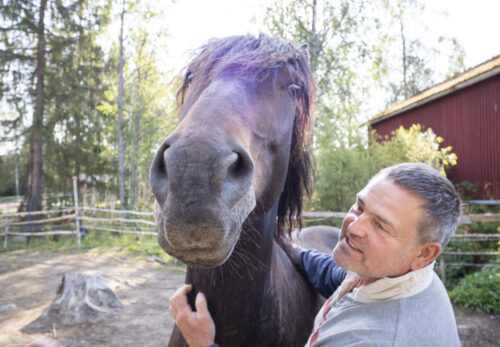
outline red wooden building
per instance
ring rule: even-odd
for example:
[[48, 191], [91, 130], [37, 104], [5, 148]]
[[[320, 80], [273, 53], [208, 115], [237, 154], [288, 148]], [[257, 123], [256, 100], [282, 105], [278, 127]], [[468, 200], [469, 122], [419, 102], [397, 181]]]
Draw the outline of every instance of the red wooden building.
[[401, 125], [407, 128], [414, 124], [418, 123], [422, 125], [422, 130], [429, 128], [444, 139], [442, 146], [452, 146], [452, 151], [458, 155], [458, 164], [450, 170], [449, 178], [456, 183], [466, 181], [474, 183], [478, 193], [476, 198], [489, 198], [500, 199], [500, 55], [451, 79], [426, 90], [393, 106], [370, 120], [371, 126], [381, 135], [388, 135]]

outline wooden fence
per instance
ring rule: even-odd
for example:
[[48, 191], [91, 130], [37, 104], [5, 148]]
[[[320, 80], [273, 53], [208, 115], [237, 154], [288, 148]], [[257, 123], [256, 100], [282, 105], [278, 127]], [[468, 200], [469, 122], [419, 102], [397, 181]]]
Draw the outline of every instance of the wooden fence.
[[[9, 236], [22, 236], [26, 237], [56, 235], [73, 235], [77, 240], [77, 245], [80, 250], [82, 232], [87, 230], [102, 231], [131, 234], [156, 236], [156, 231], [153, 212], [146, 212], [96, 208], [79, 206], [75, 180], [74, 185], [74, 196], [75, 206], [54, 210], [0, 214], [0, 235], [4, 236], [3, 247], [7, 249]], [[449, 251], [445, 249], [439, 259], [442, 280], [445, 279], [445, 267], [454, 265], [471, 266], [500, 266], [499, 264], [487, 263], [459, 263], [445, 262], [445, 256], [499, 256], [500, 252], [469, 252]], [[308, 211], [303, 213], [305, 222], [315, 222], [334, 219], [343, 219], [347, 212], [328, 212]], [[488, 234], [476, 233], [457, 234], [451, 238], [455, 241], [500, 241], [500, 232]], [[500, 222], [500, 214], [471, 214], [460, 216], [459, 224], [470, 224], [474, 222]], [[46, 229], [49, 224], [53, 230], [46, 231], [33, 231], [33, 229]], [[12, 230], [24, 226], [24, 231]]]

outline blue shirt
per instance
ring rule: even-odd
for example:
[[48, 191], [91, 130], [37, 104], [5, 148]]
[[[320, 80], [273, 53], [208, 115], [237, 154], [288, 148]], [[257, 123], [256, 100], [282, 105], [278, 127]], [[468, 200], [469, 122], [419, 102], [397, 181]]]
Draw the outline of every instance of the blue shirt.
[[300, 249], [299, 255], [302, 272], [323, 297], [327, 298], [331, 296], [344, 280], [346, 276], [347, 271], [336, 264], [336, 263], [332, 256], [312, 249], [307, 250], [298, 248]]

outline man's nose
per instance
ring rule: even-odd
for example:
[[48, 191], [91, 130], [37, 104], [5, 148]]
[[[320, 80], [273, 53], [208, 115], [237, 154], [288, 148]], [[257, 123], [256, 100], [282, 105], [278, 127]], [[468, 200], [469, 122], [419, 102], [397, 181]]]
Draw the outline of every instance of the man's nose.
[[352, 221], [349, 225], [347, 231], [351, 234], [360, 237], [362, 237], [366, 236], [368, 224], [368, 220], [364, 214], [362, 214], [358, 216], [356, 215], [354, 216]]

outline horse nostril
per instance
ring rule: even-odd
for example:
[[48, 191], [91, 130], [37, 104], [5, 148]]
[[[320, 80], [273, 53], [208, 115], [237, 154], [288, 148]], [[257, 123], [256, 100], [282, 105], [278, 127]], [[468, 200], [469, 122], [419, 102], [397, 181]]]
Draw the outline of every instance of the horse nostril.
[[247, 161], [243, 155], [237, 152], [233, 152], [232, 155], [234, 159], [232, 163], [228, 168], [227, 171], [227, 175], [226, 177], [237, 179], [242, 176], [243, 176], [248, 172], [249, 168]]
[[168, 179], [167, 162], [167, 150], [171, 147], [168, 145], [166, 145], [164, 150], [163, 151], [161, 165], [159, 168], [165, 176]]
[[226, 159], [226, 167], [225, 178], [222, 184], [222, 189], [221, 191], [223, 199], [230, 205], [235, 204], [248, 190], [252, 182], [254, 168], [252, 160], [247, 152], [243, 149], [239, 151], [233, 151]]
[[150, 185], [153, 193], [155, 197], [159, 203], [163, 203], [167, 198], [169, 191], [169, 183], [167, 169], [166, 153], [169, 147], [169, 144], [163, 144], [157, 152], [153, 160], [152, 165], [150, 171]]

